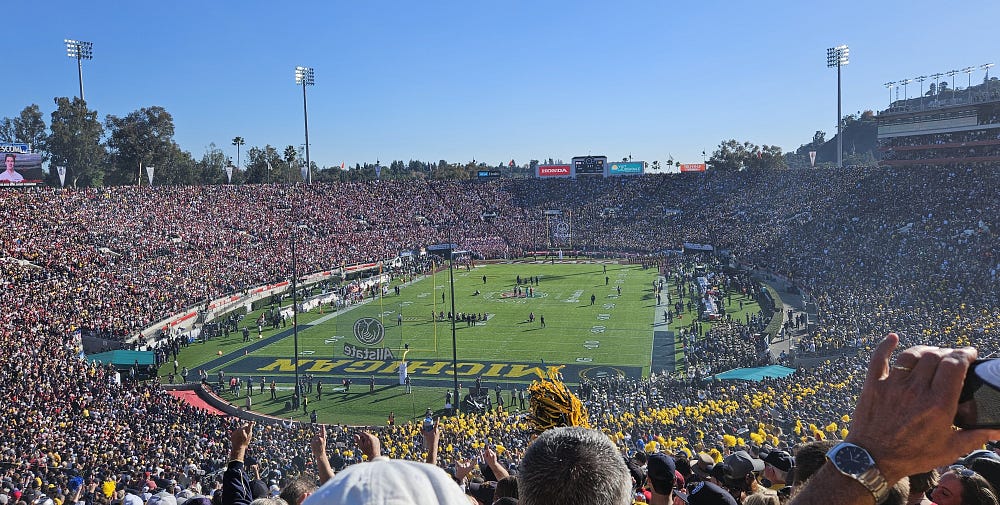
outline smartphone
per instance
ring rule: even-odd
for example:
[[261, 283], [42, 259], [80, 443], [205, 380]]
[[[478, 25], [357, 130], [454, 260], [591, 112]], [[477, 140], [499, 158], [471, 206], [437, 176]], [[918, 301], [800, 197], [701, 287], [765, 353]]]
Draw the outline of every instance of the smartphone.
[[967, 372], [959, 400], [958, 408], [954, 422], [955, 426], [966, 429], [983, 428], [1000, 428], [1000, 359], [983, 359], [974, 362]]

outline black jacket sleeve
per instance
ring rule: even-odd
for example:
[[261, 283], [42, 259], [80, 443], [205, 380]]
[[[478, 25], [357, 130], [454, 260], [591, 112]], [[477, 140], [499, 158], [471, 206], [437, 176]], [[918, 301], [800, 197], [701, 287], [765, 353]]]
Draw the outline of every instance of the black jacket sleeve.
[[244, 470], [244, 463], [241, 461], [230, 461], [225, 471], [223, 476], [222, 499], [223, 505], [250, 505], [253, 499], [251, 493], [250, 478]]

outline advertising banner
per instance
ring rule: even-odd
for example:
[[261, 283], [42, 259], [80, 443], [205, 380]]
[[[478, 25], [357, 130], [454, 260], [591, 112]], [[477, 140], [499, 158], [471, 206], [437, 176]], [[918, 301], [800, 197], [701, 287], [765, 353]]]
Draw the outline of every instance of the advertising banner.
[[537, 177], [567, 177], [571, 175], [571, 165], [539, 165]]
[[643, 174], [645, 163], [639, 160], [638, 162], [614, 162], [610, 164], [609, 171], [609, 175], [638, 175]]
[[680, 172], [706, 172], [706, 163], [700, 164], [679, 164]]

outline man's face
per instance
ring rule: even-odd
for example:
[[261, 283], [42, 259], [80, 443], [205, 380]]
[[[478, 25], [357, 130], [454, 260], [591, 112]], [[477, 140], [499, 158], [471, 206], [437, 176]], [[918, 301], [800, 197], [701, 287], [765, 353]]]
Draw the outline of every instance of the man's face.
[[14, 167], [15, 162], [14, 158], [10, 157], [5, 157], [5, 162], [6, 168], [8, 171], [12, 171]]

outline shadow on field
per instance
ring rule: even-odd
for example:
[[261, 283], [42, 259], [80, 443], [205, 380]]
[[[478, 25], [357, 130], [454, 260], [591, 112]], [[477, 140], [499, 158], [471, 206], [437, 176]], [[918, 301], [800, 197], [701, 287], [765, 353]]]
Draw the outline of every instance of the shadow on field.
[[[338, 404], [347, 403], [364, 399], [368, 396], [375, 395], [392, 388], [397, 387], [395, 384], [376, 387], [374, 392], [367, 391], [369, 390], [363, 387], [354, 393], [339, 391], [332, 394], [330, 396], [334, 404]], [[369, 403], [376, 403], [399, 395], [394, 395], [373, 401]]]
[[[595, 265], [596, 269], [592, 272], [581, 272], [570, 274], [549, 275], [539, 276], [539, 285], [543, 282], [548, 281], [552, 281], [580, 276], [599, 275], [603, 277], [605, 275], [599, 266]], [[504, 279], [499, 279], [501, 285], [513, 284], [516, 282], [516, 278], [512, 278], [509, 283]], [[606, 275], [609, 275], [613, 272], [609, 271]], [[521, 281], [525, 280], [523, 277]]]

